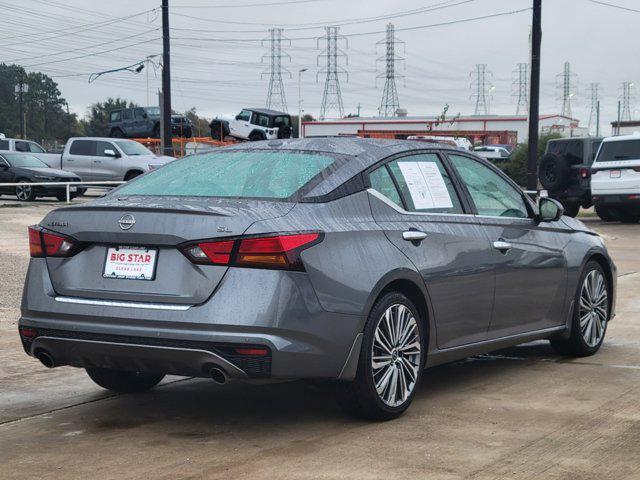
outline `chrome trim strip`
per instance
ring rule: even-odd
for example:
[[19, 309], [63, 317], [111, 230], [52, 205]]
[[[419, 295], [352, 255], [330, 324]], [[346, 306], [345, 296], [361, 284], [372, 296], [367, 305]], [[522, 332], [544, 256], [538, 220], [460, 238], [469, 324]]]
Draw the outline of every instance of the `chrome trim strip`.
[[189, 309], [192, 305], [161, 304], [153, 303], [136, 302], [126, 301], [112, 301], [71, 297], [57, 296], [59, 297], [55, 297], [55, 301], [63, 303], [67, 303], [87, 305], [132, 308], [136, 308], [160, 310], [185, 311]]

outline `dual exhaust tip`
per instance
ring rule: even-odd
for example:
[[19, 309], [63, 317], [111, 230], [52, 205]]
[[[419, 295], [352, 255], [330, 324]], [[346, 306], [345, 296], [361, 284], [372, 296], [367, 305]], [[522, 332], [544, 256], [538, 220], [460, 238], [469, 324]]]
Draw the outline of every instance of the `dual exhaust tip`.
[[[222, 369], [218, 367], [212, 367], [209, 371], [209, 375], [215, 383], [219, 384], [223, 384], [227, 383], [228, 379], [226, 372]], [[54, 358], [47, 352], [42, 350], [36, 354], [36, 358], [47, 368], [54, 368], [56, 365]]]

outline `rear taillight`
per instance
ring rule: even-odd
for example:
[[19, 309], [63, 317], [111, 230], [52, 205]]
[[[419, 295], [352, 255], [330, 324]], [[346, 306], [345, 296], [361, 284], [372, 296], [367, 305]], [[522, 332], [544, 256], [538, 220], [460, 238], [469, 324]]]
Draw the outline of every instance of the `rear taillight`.
[[580, 176], [583, 180], [584, 179], [590, 178], [591, 174], [591, 169], [589, 168], [580, 168]]
[[633, 170], [636, 172], [640, 172], [640, 166], [638, 167], [633, 167]]
[[32, 226], [28, 228], [29, 239], [30, 257], [69, 257], [78, 252], [78, 244], [72, 239], [68, 237], [43, 230], [36, 226]]
[[38, 335], [36, 330], [26, 327], [19, 327], [19, 333], [21, 336], [26, 338], [32, 340]]
[[234, 266], [238, 267], [295, 270], [302, 271], [304, 267], [300, 258], [300, 252], [321, 241], [321, 233], [310, 233], [288, 234], [240, 238], [232, 240], [216, 240], [199, 242], [185, 246], [181, 248], [182, 253], [194, 263], [201, 264]]

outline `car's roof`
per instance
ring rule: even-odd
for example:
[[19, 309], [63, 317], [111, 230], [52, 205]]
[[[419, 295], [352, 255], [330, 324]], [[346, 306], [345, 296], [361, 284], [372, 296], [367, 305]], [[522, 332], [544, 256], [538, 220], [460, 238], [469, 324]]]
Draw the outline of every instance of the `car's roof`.
[[549, 140], [549, 143], [556, 142], [578, 141], [602, 141], [604, 137], [568, 137], [564, 138], [554, 138]]
[[255, 108], [245, 107], [244, 110], [248, 110], [254, 112], [271, 116], [275, 116], [290, 115], [285, 112], [277, 111], [269, 109], [263, 108]]
[[607, 137], [602, 140], [604, 142], [627, 141], [630, 140], [640, 140], [640, 132], [634, 132], [633, 134]]
[[83, 140], [102, 141], [126, 141], [135, 142], [135, 140], [128, 139], [124, 138], [106, 137], [72, 137], [68, 139], [69, 141], [74, 140]]
[[459, 148], [449, 145], [413, 140], [394, 140], [353, 137], [307, 137], [309, 138], [294, 139], [272, 140], [244, 143], [223, 148], [224, 151], [235, 150], [247, 150], [300, 151], [320, 154], [326, 153], [346, 158], [337, 169], [315, 188], [307, 196], [321, 196], [327, 194], [354, 176], [380, 161], [393, 155], [414, 151], [427, 150], [445, 150], [453, 152], [462, 152]]

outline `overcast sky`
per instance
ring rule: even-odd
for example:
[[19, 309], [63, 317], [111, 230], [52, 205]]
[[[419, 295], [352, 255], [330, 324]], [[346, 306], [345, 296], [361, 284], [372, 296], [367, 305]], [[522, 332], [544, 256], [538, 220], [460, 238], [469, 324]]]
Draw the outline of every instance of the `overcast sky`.
[[[292, 76], [282, 73], [290, 113], [298, 112], [298, 70], [306, 66], [302, 86], [305, 111], [318, 115], [321, 103], [324, 77], [320, 74], [316, 83], [318, 47], [315, 38], [324, 35], [323, 25], [341, 24], [340, 33], [349, 37], [339, 45], [349, 59], [340, 61], [348, 75], [340, 77], [345, 113], [355, 113], [360, 103], [363, 115], [376, 115], [385, 81], [375, 79], [385, 66], [375, 60], [385, 52], [376, 42], [383, 39], [386, 24], [392, 20], [398, 33], [397, 54], [405, 59], [395, 69], [405, 77], [397, 80], [400, 105], [412, 115], [435, 115], [448, 103], [450, 113], [473, 114], [469, 74], [477, 63], [484, 63], [492, 74], [486, 82], [494, 87], [490, 104], [491, 114], [515, 114], [516, 99], [512, 97], [513, 72], [519, 62], [528, 62], [531, 0], [395, 0], [297, 0], [197, 0], [170, 0], [172, 39], [173, 108], [179, 112], [195, 106], [200, 115], [237, 112], [242, 106], [264, 106], [269, 75], [261, 76], [269, 64], [260, 62], [269, 45], [258, 42], [272, 25], [284, 28], [283, 52], [290, 54], [291, 61], [283, 57], [282, 65]], [[146, 72], [107, 74], [88, 84], [89, 73], [127, 66], [161, 51], [159, 0], [21, 0], [2, 1], [4, 21], [0, 41], [3, 61], [52, 75], [75, 112], [84, 114], [88, 105], [112, 95], [147, 104]], [[589, 83], [600, 82], [603, 132], [610, 132], [609, 121], [614, 120], [622, 81], [640, 81], [640, 64], [637, 60], [640, 13], [616, 8], [588, 0], [543, 0], [543, 20], [541, 113], [559, 113], [562, 106], [556, 85], [565, 61], [570, 61], [574, 78], [573, 115], [587, 125], [589, 118]], [[156, 103], [161, 72], [150, 69], [149, 81], [152, 105]], [[610, 4], [640, 10], [638, 0], [602, 0]], [[426, 28], [413, 28], [504, 13], [505, 15]], [[632, 98], [632, 115], [637, 118], [639, 104]], [[392, 14], [402, 14], [392, 18], [369, 19]]]

